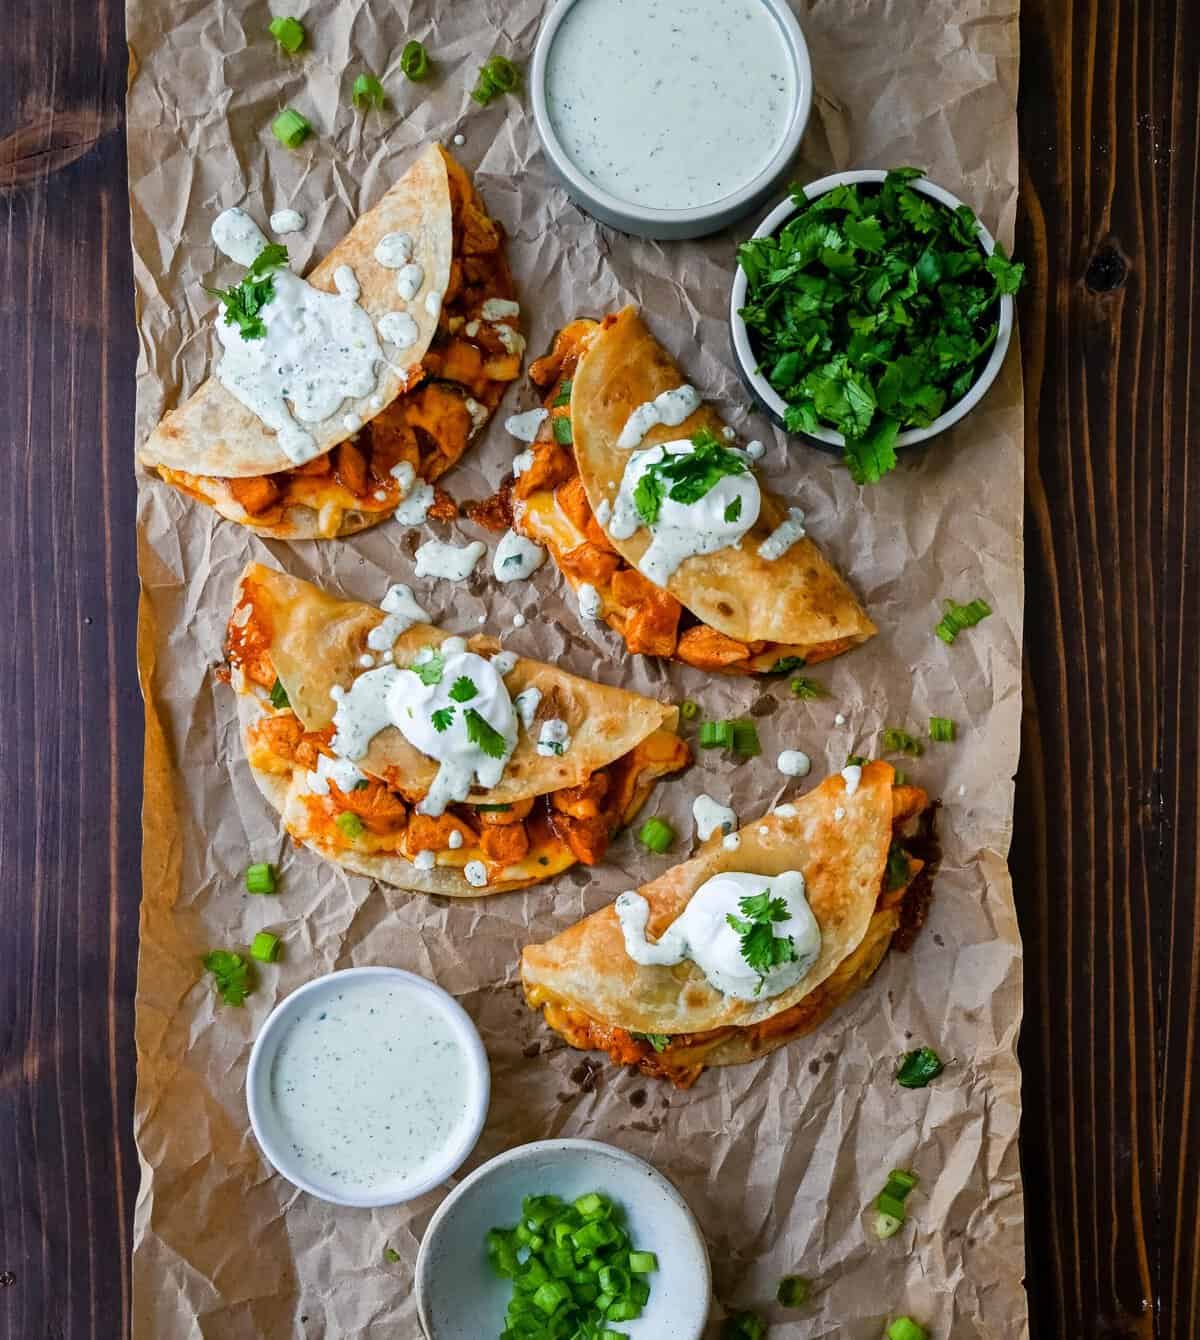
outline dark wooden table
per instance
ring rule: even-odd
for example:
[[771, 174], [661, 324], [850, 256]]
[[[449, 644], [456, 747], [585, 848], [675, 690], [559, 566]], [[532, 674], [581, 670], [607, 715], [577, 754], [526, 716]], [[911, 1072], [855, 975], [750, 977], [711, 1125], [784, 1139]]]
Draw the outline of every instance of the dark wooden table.
[[[1024, 0], [1021, 77], [1022, 196], [1018, 249], [1034, 273], [1020, 316], [1027, 394], [1027, 706], [1012, 865], [1027, 951], [1023, 1153], [1028, 1207], [1028, 1280], [1036, 1340], [1200, 1337], [1200, 928], [1197, 854], [1200, 662], [1200, 4], [1195, 0]], [[134, 650], [137, 593], [131, 436], [135, 355], [122, 119], [126, 59], [121, 0], [7, 0], [0, 15], [0, 525], [0, 867], [0, 1339], [116, 1340], [128, 1331], [128, 1250], [138, 1171], [130, 1131], [134, 1078], [132, 1019], [138, 914], [141, 717]]]

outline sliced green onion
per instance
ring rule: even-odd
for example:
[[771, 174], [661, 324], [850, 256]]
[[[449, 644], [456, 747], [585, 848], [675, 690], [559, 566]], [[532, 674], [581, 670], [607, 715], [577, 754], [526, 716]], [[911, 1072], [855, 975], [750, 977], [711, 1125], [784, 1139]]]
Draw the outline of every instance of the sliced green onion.
[[561, 384], [555, 398], [552, 403], [552, 407], [562, 407], [570, 404], [571, 400], [573, 385], [573, 379], [566, 379]]
[[808, 1302], [811, 1292], [810, 1282], [805, 1278], [797, 1276], [786, 1276], [780, 1282], [777, 1292], [777, 1300], [781, 1306], [788, 1308], [798, 1308], [803, 1306]]
[[924, 1088], [944, 1071], [944, 1064], [934, 1049], [924, 1046], [907, 1053], [902, 1057], [896, 1073], [896, 1080], [902, 1086], [908, 1088]]
[[901, 1316], [893, 1321], [886, 1332], [887, 1340], [929, 1340], [925, 1329], [906, 1316]]
[[370, 108], [381, 109], [386, 105], [386, 93], [380, 80], [373, 75], [364, 73], [359, 75], [355, 80], [352, 91], [352, 102], [355, 108], [364, 112]]
[[687, 699], [680, 703], [680, 714], [682, 719], [687, 720], [692, 720], [698, 716], [700, 709], [698, 704], [694, 700]]
[[364, 825], [362, 820], [357, 814], [350, 811], [344, 811], [336, 816], [335, 824], [345, 837], [352, 840], [358, 838], [364, 832]]
[[886, 1191], [879, 1193], [876, 1199], [875, 1208], [881, 1214], [902, 1221], [905, 1214], [903, 1197], [889, 1195]]
[[902, 1198], [908, 1195], [920, 1182], [917, 1175], [906, 1169], [892, 1169], [885, 1190], [889, 1194], [897, 1195]]
[[573, 439], [572, 426], [570, 416], [557, 416], [552, 421], [552, 429], [555, 442], [561, 445], [573, 445]]
[[959, 632], [975, 626], [992, 613], [990, 606], [984, 600], [976, 598], [965, 605], [960, 605], [950, 600], [944, 601], [944, 615], [935, 628], [936, 635], [947, 644], [953, 644]]
[[401, 1259], [399, 1252], [390, 1246], [385, 1248], [385, 1259], [390, 1263], [398, 1263]]
[[862, 756], [852, 754], [847, 757], [845, 767], [855, 766], [862, 767], [866, 766], [869, 760]]
[[899, 1232], [903, 1225], [903, 1217], [895, 1217], [880, 1211], [875, 1214], [874, 1233], [881, 1240], [887, 1240]]
[[277, 887], [274, 868], [270, 863], [256, 863], [249, 866], [245, 873], [245, 883], [247, 891], [252, 894], [274, 894]]
[[753, 757], [761, 754], [761, 745], [756, 727], [753, 722], [739, 720], [731, 723], [731, 747], [733, 752], [743, 757]]
[[813, 700], [826, 696], [827, 691], [820, 682], [809, 677], [799, 676], [790, 681], [790, 690], [793, 696], [803, 700]]
[[886, 1185], [876, 1198], [874, 1206], [876, 1212], [875, 1231], [878, 1238], [885, 1239], [895, 1235], [903, 1224], [905, 1217], [905, 1200], [920, 1180], [910, 1170], [895, 1169], [890, 1172]]
[[954, 720], [936, 716], [929, 719], [929, 737], [935, 742], [954, 742], [956, 737], [956, 728]]
[[755, 1313], [747, 1311], [731, 1315], [722, 1325], [721, 1340], [765, 1340], [767, 1333], [766, 1323]]
[[675, 840], [675, 832], [669, 823], [659, 818], [655, 817], [647, 820], [642, 826], [639, 832], [639, 841], [649, 849], [659, 854], [665, 853]]
[[283, 110], [274, 120], [271, 127], [273, 133], [279, 142], [289, 149], [294, 149], [300, 146], [311, 132], [311, 126], [307, 119], [290, 107]]
[[430, 62], [426, 49], [420, 41], [411, 38], [405, 45], [401, 52], [400, 65], [402, 73], [411, 81], [419, 82], [425, 79], [429, 74]]
[[632, 1252], [629, 1257], [628, 1269], [635, 1274], [645, 1274], [652, 1273], [658, 1270], [658, 1263], [657, 1256], [650, 1252]]
[[903, 729], [892, 727], [888, 727], [883, 730], [881, 738], [884, 749], [891, 752], [897, 752], [919, 757], [923, 752], [923, 747], [920, 741]]
[[700, 748], [719, 748], [728, 747], [731, 742], [732, 734], [732, 722], [723, 721], [706, 721], [701, 723], [698, 740]]
[[270, 932], [262, 931], [255, 935], [250, 947], [250, 954], [255, 960], [266, 963], [274, 962], [278, 958], [279, 948], [279, 938]]
[[290, 701], [287, 692], [280, 680], [277, 676], [270, 691], [269, 699], [273, 707], [277, 710], [290, 708]]
[[480, 812], [507, 812], [513, 807], [509, 804], [481, 804], [474, 805], [474, 808]]
[[907, 784], [908, 780], [908, 775], [902, 768], [894, 768], [894, 786], [903, 786]]
[[296, 54], [304, 44], [306, 35], [303, 25], [293, 17], [276, 17], [269, 23], [269, 31], [281, 48], [288, 54]]
[[486, 106], [498, 95], [515, 91], [520, 85], [520, 74], [516, 66], [504, 56], [492, 55], [479, 70], [475, 86], [470, 96], [481, 105]]

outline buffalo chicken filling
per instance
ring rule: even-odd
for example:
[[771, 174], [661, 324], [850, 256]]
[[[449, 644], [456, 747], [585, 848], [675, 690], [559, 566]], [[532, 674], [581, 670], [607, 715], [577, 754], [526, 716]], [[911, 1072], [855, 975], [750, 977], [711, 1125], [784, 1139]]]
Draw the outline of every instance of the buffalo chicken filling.
[[[698, 1033], [648, 1036], [603, 1023], [538, 986], [527, 988], [527, 999], [533, 1008], [544, 1008], [546, 1023], [576, 1049], [606, 1051], [614, 1064], [634, 1066], [647, 1076], [665, 1078], [680, 1088], [689, 1088], [702, 1073], [712, 1051], [736, 1034], [745, 1039], [753, 1051], [767, 1047], [777, 1039], [798, 1037], [816, 1027], [875, 968], [888, 944], [884, 941], [875, 959], [854, 955], [828, 979], [795, 1005], [755, 1025], [729, 1026]], [[876, 905], [876, 913], [899, 910], [903, 930], [905, 902], [921, 905], [913, 911], [922, 920], [936, 861], [936, 847], [932, 834], [932, 809], [927, 809], [925, 793], [918, 788], [905, 786], [893, 790], [893, 846]], [[916, 856], [910, 848], [922, 850], [930, 860]]]
[[[454, 237], [453, 258], [436, 334], [420, 365], [410, 371], [407, 390], [350, 438], [309, 463], [273, 474], [227, 479], [194, 475], [159, 467], [168, 482], [207, 502], [229, 495], [250, 524], [278, 525], [290, 506], [307, 506], [318, 513], [321, 534], [336, 535], [347, 512], [371, 520], [390, 514], [402, 499], [402, 484], [392, 470], [403, 463], [411, 465], [416, 477], [432, 484], [454, 465], [520, 372], [521, 354], [508, 348], [494, 324], [482, 316], [488, 299], [513, 300], [515, 290], [502, 247], [504, 231], [489, 216], [462, 167], [447, 158]], [[429, 515], [446, 521], [458, 514], [454, 503], [439, 489]]]
[[593, 514], [571, 447], [571, 385], [576, 367], [595, 333], [616, 318], [609, 317], [602, 326], [590, 320], [574, 321], [559, 332], [550, 353], [530, 366], [530, 378], [543, 393], [548, 416], [541, 425], [525, 467], [493, 497], [467, 508], [472, 521], [496, 532], [511, 527], [548, 549], [575, 590], [585, 585], [596, 591], [600, 616], [623, 637], [629, 652], [675, 659], [710, 672], [777, 674], [836, 656], [853, 645], [850, 638], [802, 648], [763, 641], [741, 642], [701, 622], [667, 591], [651, 582], [617, 552]]

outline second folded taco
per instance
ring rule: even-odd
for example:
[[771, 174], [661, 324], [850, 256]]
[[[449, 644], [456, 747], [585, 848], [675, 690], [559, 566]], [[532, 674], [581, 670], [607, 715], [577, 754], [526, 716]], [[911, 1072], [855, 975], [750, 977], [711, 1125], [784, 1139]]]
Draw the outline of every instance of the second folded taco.
[[431, 625], [406, 586], [392, 587], [380, 608], [334, 597], [307, 583], [253, 563], [242, 573], [229, 626], [227, 648], [247, 756], [256, 781], [292, 836], [334, 863], [402, 888], [452, 896], [478, 896], [538, 883], [578, 863], [600, 861], [613, 834], [632, 819], [660, 778], [687, 765], [690, 751], [676, 733], [678, 709], [631, 692], [597, 684], [502, 650], [493, 639], [451, 637]]

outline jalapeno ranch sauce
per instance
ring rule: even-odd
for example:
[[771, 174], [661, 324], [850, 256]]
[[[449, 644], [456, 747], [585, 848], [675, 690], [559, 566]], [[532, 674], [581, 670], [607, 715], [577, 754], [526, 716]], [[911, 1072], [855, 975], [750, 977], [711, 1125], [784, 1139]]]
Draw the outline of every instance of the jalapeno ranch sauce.
[[556, 32], [547, 60], [546, 91], [550, 119], [567, 155], [587, 178], [617, 198], [651, 208], [687, 209], [715, 202], [737, 192], [763, 170], [779, 148], [788, 129], [797, 96], [795, 69], [781, 30], [762, 0], [578, 0]]
[[445, 1150], [463, 1141], [478, 1104], [477, 1077], [463, 1043], [452, 1022], [423, 989], [405, 983], [367, 979], [351, 982], [335, 994], [314, 996], [306, 1009], [298, 1014], [280, 1043], [270, 1071], [270, 1094], [281, 1134], [306, 1177], [351, 1195], [420, 1184]]

